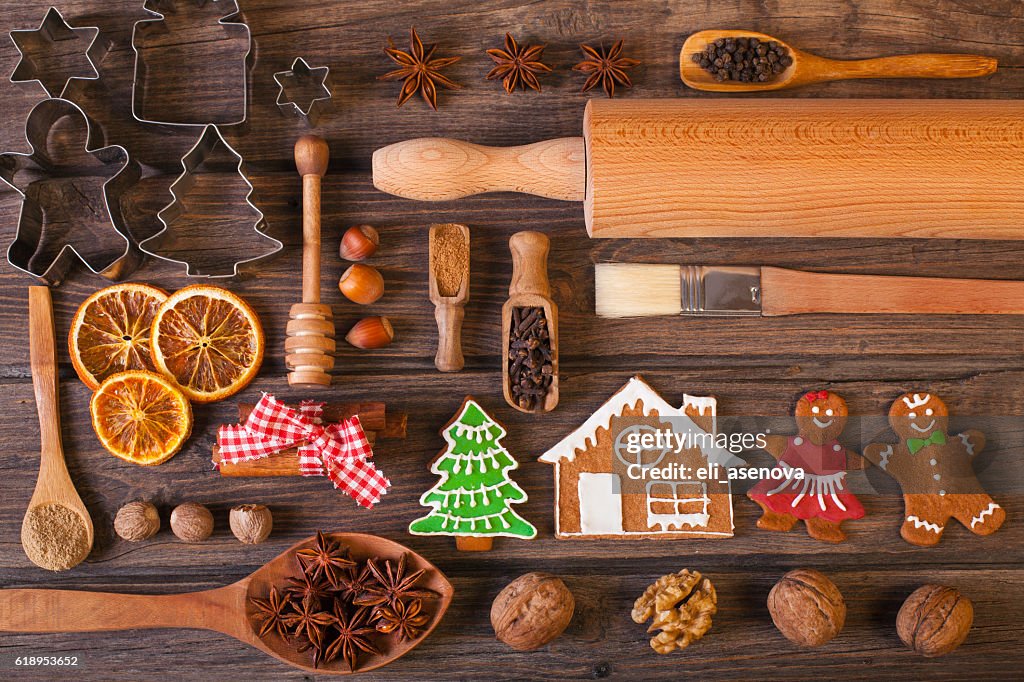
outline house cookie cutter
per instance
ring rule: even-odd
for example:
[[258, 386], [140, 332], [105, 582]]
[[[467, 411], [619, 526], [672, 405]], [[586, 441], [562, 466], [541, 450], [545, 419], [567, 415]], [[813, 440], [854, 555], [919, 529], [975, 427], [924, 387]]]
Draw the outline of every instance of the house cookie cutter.
[[[25, 137], [33, 151], [26, 153], [11, 152], [0, 155], [0, 179], [18, 192], [22, 199], [16, 238], [7, 251], [8, 262], [15, 268], [52, 285], [60, 283], [77, 260], [91, 272], [111, 280], [120, 280], [141, 265], [143, 258], [124, 219], [120, 198], [141, 176], [141, 166], [130, 158], [126, 149], [118, 145], [102, 146], [102, 135], [81, 108], [71, 100], [52, 98], [43, 100], [30, 111], [26, 124]], [[91, 217], [99, 218], [99, 207], [89, 202], [88, 194], [75, 182], [76, 178], [91, 177], [95, 183], [100, 177], [81, 175], [83, 164], [62, 162], [53, 155], [48, 147], [55, 125], [69, 116], [84, 121], [85, 141], [82, 153], [93, 157], [104, 165], [121, 165], [102, 185], [103, 216], [89, 224]], [[84, 205], [84, 209], [71, 216], [69, 210]], [[55, 205], [43, 205], [55, 197], [61, 200]], [[63, 192], [70, 185], [73, 193]]]
[[[245, 22], [236, 0], [144, 0], [143, 10], [151, 14], [154, 18], [139, 20], [134, 24], [131, 43], [135, 56], [132, 91], [132, 115], [138, 122], [168, 126], [197, 126], [215, 125], [226, 126], [246, 123], [249, 101], [248, 78], [254, 64], [254, 51], [250, 28]], [[242, 81], [240, 116], [225, 117], [227, 120], [162, 120], [157, 116], [149, 113], [146, 106], [147, 69], [138, 40], [150, 33], [168, 33], [164, 18], [179, 3], [189, 3], [201, 7], [207, 4], [223, 4], [230, 7], [216, 22], [238, 38], [244, 36], [247, 43]]]
[[[98, 64], [109, 50], [111, 44], [98, 42], [99, 28], [94, 26], [88, 27], [73, 27], [68, 24], [56, 7], [50, 6], [38, 28], [12, 30], [9, 34], [20, 56], [20, 60], [10, 78], [10, 82], [38, 82], [50, 98], [62, 98], [73, 81], [90, 81], [99, 79]], [[71, 76], [62, 75], [58, 80], [52, 80], [50, 71], [31, 56], [32, 50], [27, 46], [33, 34], [39, 35], [52, 45], [68, 42], [76, 42], [83, 39], [88, 41], [88, 46], [83, 54], [92, 74], [84, 76], [79, 75]]]
[[[289, 70], [280, 71], [273, 74], [274, 80], [278, 86], [279, 90], [276, 103], [282, 114], [305, 118], [314, 127], [320, 116], [330, 105], [332, 98], [331, 86], [329, 82], [329, 67], [325, 66], [311, 68], [302, 57], [297, 57]], [[289, 83], [296, 82], [315, 88], [319, 86], [319, 94], [313, 95], [304, 108], [301, 102], [296, 102], [287, 92]]]
[[[184, 265], [188, 277], [226, 278], [238, 275], [243, 269], [273, 256], [284, 248], [283, 243], [267, 234], [267, 223], [262, 212], [255, 204], [255, 189], [246, 174], [243, 158], [225, 139], [217, 126], [207, 125], [195, 144], [181, 159], [183, 171], [169, 188], [174, 199], [156, 215], [164, 228], [138, 245], [143, 252], [158, 259]], [[175, 223], [187, 213], [188, 207], [184, 198], [195, 185], [195, 179], [201, 166], [220, 146], [238, 161], [233, 167], [248, 188], [245, 203], [255, 212], [256, 218], [252, 227], [255, 233], [273, 244], [269, 251], [254, 257], [241, 259], [234, 262], [230, 271], [218, 269], [211, 271], [203, 263], [203, 259], [197, 258], [190, 259], [170, 257], [160, 250], [175, 239]]]

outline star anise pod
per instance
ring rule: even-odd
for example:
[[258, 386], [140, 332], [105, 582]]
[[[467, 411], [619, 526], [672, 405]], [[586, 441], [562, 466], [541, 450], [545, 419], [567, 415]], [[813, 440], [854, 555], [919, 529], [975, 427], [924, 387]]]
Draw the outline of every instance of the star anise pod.
[[437, 85], [458, 90], [461, 86], [440, 73], [441, 69], [449, 66], [460, 60], [460, 56], [433, 59], [436, 44], [425, 48], [414, 27], [410, 32], [410, 47], [408, 52], [397, 49], [392, 40], [388, 39], [390, 47], [385, 49], [385, 53], [401, 67], [378, 77], [379, 80], [397, 80], [401, 78], [404, 82], [396, 105], [400, 107], [418, 91], [432, 109], [437, 110]]
[[524, 91], [528, 87], [536, 91], [541, 91], [541, 85], [537, 74], [550, 73], [553, 69], [541, 61], [545, 45], [532, 45], [520, 47], [510, 33], [505, 33], [505, 48], [488, 49], [486, 52], [496, 64], [487, 75], [485, 79], [490, 80], [501, 78], [505, 91], [510, 95], [518, 86]]
[[619, 39], [607, 52], [603, 45], [597, 48], [587, 45], [579, 45], [585, 57], [584, 61], [574, 65], [573, 69], [590, 74], [581, 91], [586, 93], [600, 83], [609, 98], [614, 96], [616, 84], [629, 88], [633, 87], [626, 70], [641, 64], [639, 60], [621, 56], [623, 44], [623, 40]]
[[286, 579], [288, 584], [285, 590], [286, 595], [293, 601], [300, 602], [307, 598], [313, 599], [318, 603], [329, 596], [331, 591], [331, 587], [325, 579], [321, 578], [315, 577], [310, 573], [303, 573], [297, 576], [289, 577]]
[[332, 613], [332, 628], [338, 635], [326, 648], [323, 656], [324, 660], [329, 662], [341, 656], [347, 663], [351, 671], [355, 672], [358, 656], [364, 652], [381, 655], [380, 649], [368, 638], [376, 632], [375, 628], [369, 625], [367, 618], [369, 612], [365, 609], [357, 609], [350, 614], [346, 610], [344, 603], [336, 600]]
[[300, 650], [314, 649], [314, 655], [316, 658], [316, 650], [322, 650], [326, 627], [332, 623], [332, 615], [320, 609], [320, 605], [315, 599], [307, 598], [298, 603], [292, 602], [292, 608], [295, 612], [286, 616], [284, 622], [291, 629], [294, 636], [305, 642]]
[[376, 579], [377, 584], [369, 586], [364, 593], [354, 600], [354, 604], [361, 606], [377, 606], [384, 605], [393, 606], [398, 600], [415, 598], [419, 599], [437, 597], [437, 593], [428, 589], [415, 589], [415, 584], [426, 571], [423, 569], [407, 574], [406, 569], [407, 555], [403, 553], [395, 566], [389, 561], [384, 561], [384, 567], [379, 566], [376, 559], [368, 559], [367, 564]]
[[391, 605], [380, 605], [376, 611], [377, 616], [376, 629], [383, 634], [397, 632], [403, 641], [413, 640], [421, 635], [430, 619], [429, 615], [422, 612], [422, 603], [418, 598], [406, 601], [400, 600]]
[[325, 578], [332, 586], [337, 587], [340, 570], [355, 566], [355, 562], [347, 558], [348, 549], [328, 538], [318, 530], [314, 547], [300, 549], [296, 553], [304, 573], [315, 578]]
[[361, 567], [352, 567], [348, 569], [347, 574], [341, 576], [337, 592], [342, 598], [352, 602], [376, 583], [376, 579], [368, 564]]
[[272, 587], [266, 599], [251, 598], [251, 602], [257, 608], [256, 618], [262, 621], [258, 634], [261, 638], [273, 631], [283, 638], [288, 638], [287, 626], [285, 622], [291, 608], [289, 601], [279, 593], [276, 587]]

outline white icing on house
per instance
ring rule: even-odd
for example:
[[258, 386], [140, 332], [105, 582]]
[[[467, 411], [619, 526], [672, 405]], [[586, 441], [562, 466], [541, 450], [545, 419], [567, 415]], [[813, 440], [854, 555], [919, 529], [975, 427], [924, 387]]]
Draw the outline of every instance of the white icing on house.
[[[646, 484], [647, 502], [647, 521], [649, 527], [660, 527], [662, 531], [667, 531], [673, 527], [680, 530], [685, 526], [692, 528], [705, 528], [710, 520], [709, 508], [711, 500], [707, 493], [707, 484], [703, 482], [685, 482], [651, 481]], [[655, 511], [655, 505], [670, 505], [673, 511], [667, 513]], [[699, 506], [700, 511], [685, 511]]]
[[928, 394], [916, 394], [916, 393], [911, 396], [903, 396], [903, 400], [909, 409], [914, 409], [922, 406], [929, 402], [932, 397]]

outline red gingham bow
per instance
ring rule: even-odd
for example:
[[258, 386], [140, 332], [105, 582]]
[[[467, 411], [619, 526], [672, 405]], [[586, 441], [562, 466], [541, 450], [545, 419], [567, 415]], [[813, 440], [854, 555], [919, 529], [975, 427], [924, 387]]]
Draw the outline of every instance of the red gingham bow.
[[817, 399], [820, 400], [827, 400], [829, 393], [825, 390], [821, 390], [816, 392], [813, 391], [809, 392], [805, 395], [805, 399], [810, 402], [812, 402]]
[[390, 487], [390, 480], [370, 461], [373, 453], [357, 415], [323, 427], [322, 422], [323, 403], [304, 401], [296, 411], [265, 392], [243, 424], [221, 426], [217, 435], [222, 462], [233, 463], [255, 460], [297, 446], [301, 473], [305, 476], [327, 476], [336, 488], [340, 488], [362, 506], [370, 509]]

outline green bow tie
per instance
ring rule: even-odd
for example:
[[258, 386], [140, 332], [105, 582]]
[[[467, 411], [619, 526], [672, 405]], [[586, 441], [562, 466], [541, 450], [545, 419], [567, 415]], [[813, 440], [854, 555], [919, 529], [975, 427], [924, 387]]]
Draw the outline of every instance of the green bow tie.
[[927, 439], [912, 438], [908, 439], [907, 444], [911, 455], [915, 454], [920, 450], [929, 445], [944, 445], [947, 441], [945, 434], [940, 430], [935, 432]]

